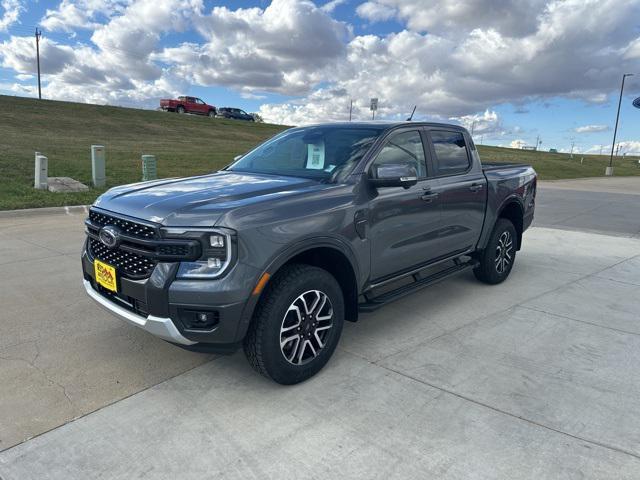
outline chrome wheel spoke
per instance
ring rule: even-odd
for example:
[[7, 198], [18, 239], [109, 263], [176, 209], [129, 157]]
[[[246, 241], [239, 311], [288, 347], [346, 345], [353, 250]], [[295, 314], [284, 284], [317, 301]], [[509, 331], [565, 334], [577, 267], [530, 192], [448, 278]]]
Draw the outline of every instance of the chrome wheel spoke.
[[298, 365], [299, 364], [301, 364], [308, 341], [307, 340], [303, 340], [302, 342], [302, 346], [300, 348], [297, 360]]
[[292, 362], [294, 361], [297, 352], [301, 342], [300, 340], [301, 340], [299, 336], [297, 336], [293, 337], [295, 338], [296, 342], [291, 349], [289, 355], [285, 354], [283, 349], [284, 345], [281, 341], [281, 350], [287, 360], [287, 361]]
[[294, 305], [291, 305], [288, 310], [286, 315], [285, 313], [285, 321], [289, 312], [295, 312], [297, 317], [297, 321], [295, 324], [285, 327], [283, 321], [283, 325], [281, 329], [281, 336], [282, 338], [282, 334], [297, 328], [300, 326], [302, 319], [300, 311], [298, 307]]
[[309, 290], [298, 296], [288, 308], [281, 323], [280, 336], [280, 346], [282, 354], [287, 361], [295, 365], [301, 365], [307, 363], [317, 357], [326, 345], [329, 332], [333, 325], [333, 309], [330, 299], [324, 292], [317, 290]]

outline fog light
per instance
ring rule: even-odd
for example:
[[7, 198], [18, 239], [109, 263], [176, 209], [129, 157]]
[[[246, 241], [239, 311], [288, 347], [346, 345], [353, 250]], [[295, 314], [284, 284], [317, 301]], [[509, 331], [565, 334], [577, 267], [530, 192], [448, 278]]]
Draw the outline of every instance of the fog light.
[[221, 259], [217, 258], [209, 258], [207, 261], [208, 267], [217, 269], [221, 268], [222, 264], [222, 263]]
[[186, 310], [180, 309], [178, 314], [185, 328], [192, 330], [210, 330], [217, 326], [219, 322], [220, 316], [218, 311], [202, 311]]

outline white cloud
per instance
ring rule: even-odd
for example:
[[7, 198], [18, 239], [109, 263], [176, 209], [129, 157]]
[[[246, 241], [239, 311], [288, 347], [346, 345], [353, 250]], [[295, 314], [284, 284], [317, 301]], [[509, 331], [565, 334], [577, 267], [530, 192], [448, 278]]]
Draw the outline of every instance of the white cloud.
[[0, 0], [0, 6], [2, 10], [0, 10], [0, 32], [5, 31], [9, 27], [17, 22], [22, 11], [24, 11], [24, 5], [22, 0]]
[[586, 125], [575, 128], [575, 132], [578, 133], [590, 133], [603, 132], [609, 130], [609, 126], [605, 125]]
[[75, 29], [93, 29], [97, 28], [101, 25], [97, 20], [98, 15], [111, 17], [118, 13], [121, 13], [130, 2], [129, 0], [62, 0], [56, 9], [47, 9], [45, 14], [40, 23], [41, 27], [49, 31], [60, 31], [71, 32]]
[[626, 49], [625, 48], [624, 58], [629, 59], [640, 59], [640, 36], [634, 40], [630, 42]]
[[[630, 155], [640, 155], [640, 141], [632, 140], [626, 140], [622, 141], [616, 142], [616, 149], [619, 145], [618, 154], [620, 156], [625, 154]], [[608, 144], [609, 145], [595, 145], [586, 151], [585, 153], [598, 154], [600, 153], [608, 155], [610, 154], [612, 145]]]
[[484, 0], [434, 0], [427, 2], [423, 0], [370, 0], [357, 7], [357, 13], [360, 17], [373, 21], [387, 20], [393, 18], [407, 24], [409, 29], [420, 32], [429, 32], [444, 36], [456, 37], [461, 33], [466, 33], [475, 29], [493, 29], [502, 34], [513, 36], [524, 36], [532, 33], [536, 30], [537, 18], [545, 6], [546, 0]]
[[396, 9], [379, 2], [369, 1], [357, 6], [356, 13], [361, 17], [374, 22], [387, 20], [395, 16], [397, 13]]
[[504, 135], [506, 133], [501, 120], [495, 111], [485, 110], [485, 112], [481, 114], [466, 115], [458, 117], [451, 117], [449, 120], [459, 123], [469, 130], [475, 136], [485, 135], [494, 136]]
[[510, 148], [521, 149], [522, 147], [527, 145], [527, 143], [526, 141], [521, 139], [516, 139], [518, 140], [513, 140], [509, 145]]
[[337, 7], [345, 3], [347, 1], [345, 0], [331, 0], [321, 6], [321, 10], [328, 13], [332, 13]]
[[[57, 7], [48, 9], [42, 21], [46, 28], [42, 43], [44, 94], [50, 98], [155, 106], [159, 96], [182, 93], [189, 85], [222, 85], [236, 90], [247, 99], [273, 92], [293, 97], [284, 103], [264, 105], [260, 111], [266, 119], [291, 124], [348, 119], [350, 98], [354, 100], [353, 118], [369, 119], [369, 97], [381, 98], [377, 117], [403, 120], [417, 104], [416, 118], [454, 119], [466, 125], [476, 120], [476, 131], [489, 135], [515, 134], [514, 128], [504, 126], [494, 110], [500, 103], [526, 104], [529, 100], [559, 97], [579, 98], [589, 102], [604, 102], [619, 86], [620, 71], [640, 71], [637, 54], [637, 19], [640, 15], [640, 3], [636, 0], [500, 0], [498, 9], [494, 0], [372, 0], [359, 4], [357, 14], [372, 21], [393, 18], [404, 25], [398, 32], [382, 35], [354, 35], [351, 26], [330, 16], [341, 0], [326, 1], [319, 7], [309, 0], [275, 0], [264, 8], [207, 7], [203, 0], [61, 0]], [[0, 44], [0, 62], [18, 74], [34, 74], [33, 38], [12, 37]], [[81, 28], [92, 32], [90, 43], [68, 40], [64, 46], [47, 38], [47, 29], [72, 33]], [[174, 33], [189, 31], [189, 43], [176, 43]]]

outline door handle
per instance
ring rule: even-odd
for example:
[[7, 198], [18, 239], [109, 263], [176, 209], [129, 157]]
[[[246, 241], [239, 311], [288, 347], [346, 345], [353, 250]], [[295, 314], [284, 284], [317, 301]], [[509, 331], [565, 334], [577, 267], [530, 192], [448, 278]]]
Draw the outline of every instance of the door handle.
[[436, 193], [432, 193], [428, 191], [421, 195], [421, 200], [428, 202], [426, 203], [431, 203], [433, 200], [438, 198], [440, 194]]
[[482, 189], [484, 185], [480, 183], [473, 183], [469, 188], [470, 191], [475, 192], [482, 190]]

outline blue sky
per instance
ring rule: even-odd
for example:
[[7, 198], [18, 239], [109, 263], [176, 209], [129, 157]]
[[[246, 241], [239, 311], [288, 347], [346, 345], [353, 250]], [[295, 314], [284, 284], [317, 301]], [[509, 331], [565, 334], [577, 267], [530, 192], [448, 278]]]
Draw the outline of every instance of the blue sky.
[[611, 148], [621, 73], [639, 73], [627, 80], [618, 136], [622, 151], [640, 151], [640, 111], [630, 104], [640, 93], [640, 3], [635, 0], [441, 0], [318, 0], [231, 1], [187, 0], [0, 0], [0, 94], [36, 96], [33, 31], [37, 25], [42, 29], [43, 89], [45, 98], [154, 108], [162, 97], [190, 93], [218, 106], [235, 106], [261, 114], [269, 121], [292, 124], [348, 119], [349, 101], [354, 100], [354, 118], [369, 118], [368, 103], [372, 95], [380, 98], [379, 118], [402, 119], [417, 105], [416, 118], [461, 123], [474, 130], [476, 142], [501, 145], [534, 144], [539, 134], [544, 149], [552, 148], [597, 153]]

